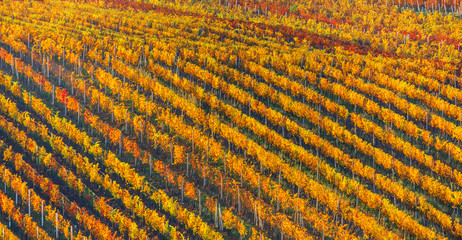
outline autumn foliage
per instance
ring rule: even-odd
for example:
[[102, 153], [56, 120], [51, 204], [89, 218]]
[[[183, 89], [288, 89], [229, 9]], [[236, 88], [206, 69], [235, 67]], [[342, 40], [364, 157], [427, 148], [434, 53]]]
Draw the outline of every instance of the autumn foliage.
[[128, 0], [76, 1], [5, 1], [0, 3], [0, 155], [0, 237], [7, 239], [313, 239], [462, 239], [460, 219], [462, 176], [462, 120], [460, 76], [461, 58], [461, 1], [346, 1], [280, 1], [258, 0], [193, 1], [175, 0], [132, 1]]

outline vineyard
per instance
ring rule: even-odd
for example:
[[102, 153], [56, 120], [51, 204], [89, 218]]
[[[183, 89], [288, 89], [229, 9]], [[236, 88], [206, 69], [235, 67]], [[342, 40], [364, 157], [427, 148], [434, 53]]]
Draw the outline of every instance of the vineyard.
[[0, 4], [0, 239], [256, 239], [462, 239], [462, 88], [460, 83], [462, 64], [462, 0], [343, 0], [337, 1], [303, 0], [187, 0], [21, 1], [3, 0]]

